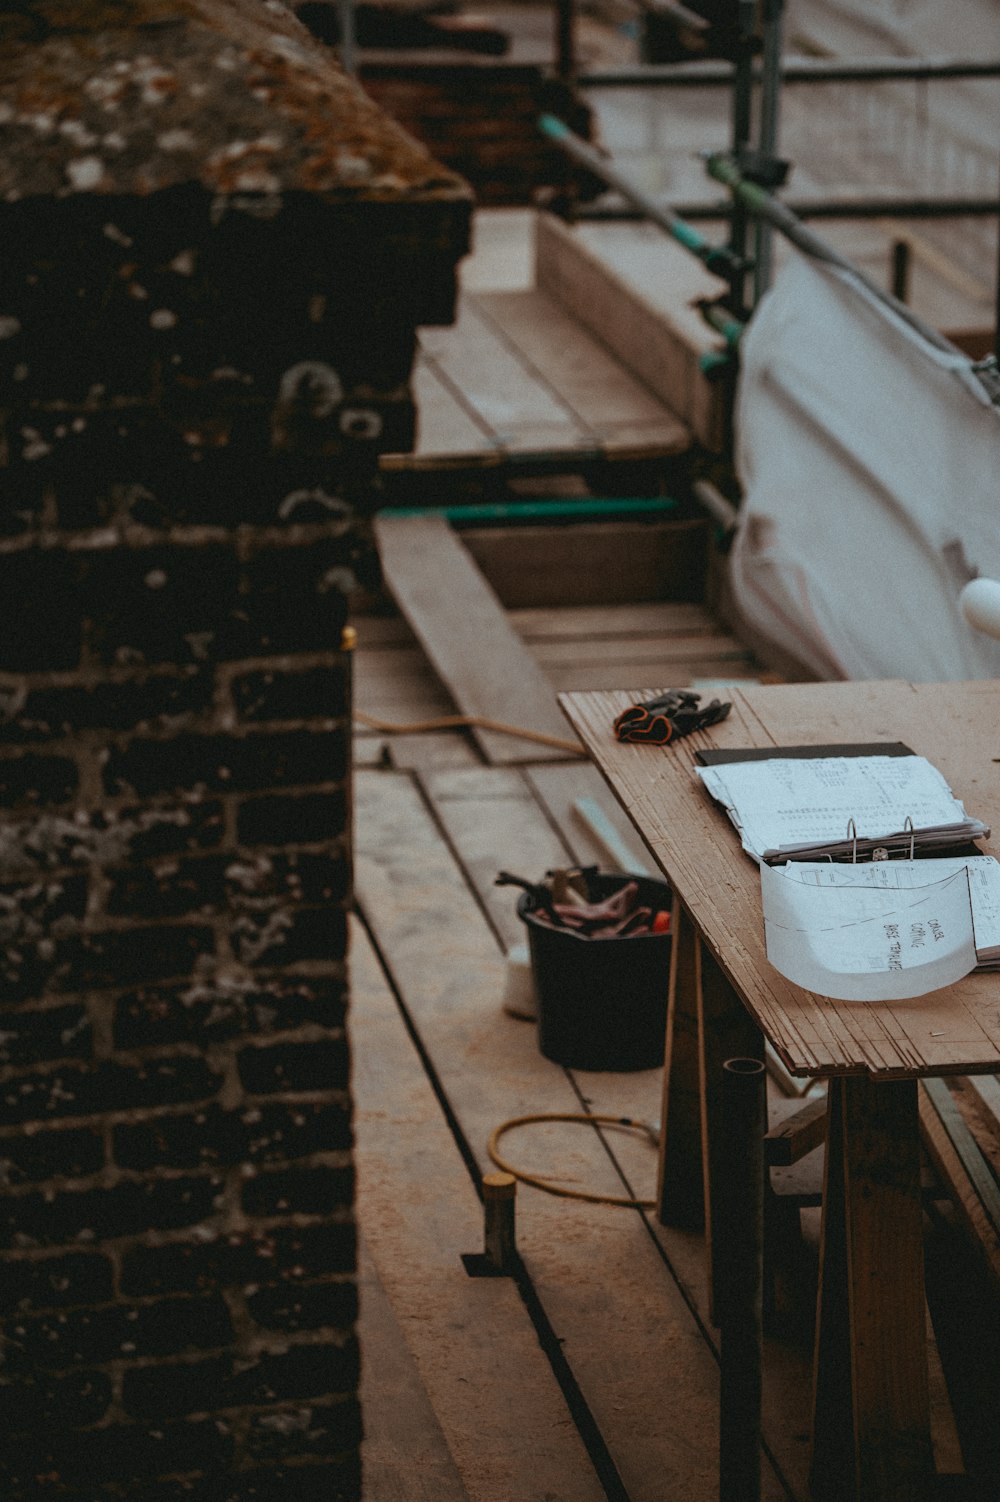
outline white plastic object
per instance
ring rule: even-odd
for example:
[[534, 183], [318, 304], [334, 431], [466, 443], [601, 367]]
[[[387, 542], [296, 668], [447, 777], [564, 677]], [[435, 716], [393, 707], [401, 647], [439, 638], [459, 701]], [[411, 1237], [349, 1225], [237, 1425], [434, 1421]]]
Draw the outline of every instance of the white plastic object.
[[959, 603], [962, 613], [969, 624], [994, 638], [1000, 638], [1000, 582], [986, 578], [976, 578], [964, 587], [959, 598]]

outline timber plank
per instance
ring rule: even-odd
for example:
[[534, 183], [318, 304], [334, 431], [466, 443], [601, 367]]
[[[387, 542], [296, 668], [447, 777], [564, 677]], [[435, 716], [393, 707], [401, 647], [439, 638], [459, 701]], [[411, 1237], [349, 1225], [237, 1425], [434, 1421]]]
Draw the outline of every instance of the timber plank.
[[[638, 636], [625, 640], [593, 640], [582, 645], [576, 641], [554, 640], [540, 640], [533, 644], [534, 655], [543, 667], [579, 666], [583, 654], [587, 663], [597, 666], [647, 663], [647, 672], [658, 664], [665, 667], [675, 662], [706, 661], [744, 663], [751, 661], [751, 655], [733, 636], [717, 629], [681, 634]], [[619, 685], [624, 681], [633, 682], [619, 677]]]
[[520, 292], [479, 293], [474, 306], [487, 324], [554, 388], [580, 421], [605, 447], [610, 441], [621, 449], [629, 432], [637, 445], [642, 433], [647, 434], [647, 449], [659, 446], [664, 454], [684, 452], [690, 445], [690, 432], [678, 418], [561, 307], [537, 289]]
[[387, 745], [390, 762], [396, 769], [421, 771], [448, 768], [481, 766], [480, 761], [466, 733], [454, 730], [437, 731], [407, 734], [395, 734], [388, 738]]
[[525, 927], [515, 911], [519, 890], [493, 884], [498, 871], [505, 868], [532, 881], [540, 881], [548, 869], [573, 865], [573, 857], [546, 818], [519, 769], [477, 767], [469, 770], [426, 772], [420, 781], [468, 876], [469, 880], [505, 949], [526, 941]]
[[431, 669], [422, 650], [417, 646], [383, 649], [375, 652], [359, 651], [354, 656], [354, 706], [357, 711], [388, 720], [406, 722], [455, 713], [455, 706], [439, 679]]
[[724, 396], [721, 383], [711, 384], [699, 367], [701, 355], [722, 348], [721, 341], [689, 306], [699, 297], [714, 298], [725, 286], [657, 231], [649, 237], [601, 235], [601, 226], [566, 227], [551, 214], [541, 214], [536, 229], [536, 278], [539, 288], [563, 306], [611, 350], [654, 393], [673, 410], [707, 448], [718, 449], [723, 442], [725, 425]]
[[662, 522], [578, 523], [571, 527], [544, 526], [471, 529], [463, 532], [463, 542], [507, 609], [533, 607], [626, 604], [667, 599], [700, 603], [703, 599], [710, 528], [700, 520]]
[[[686, 1502], [714, 1502], [717, 1495], [717, 1368], [639, 1213], [524, 1192], [519, 1196], [518, 1239], [525, 1266], [605, 1441], [631, 1502], [661, 1502], [664, 1496], [683, 1496]], [[502, 1119], [536, 1110], [578, 1110], [579, 1099], [562, 1070], [540, 1057], [531, 1030], [504, 1016], [500, 1008], [503, 964], [498, 948], [409, 779], [390, 773], [363, 773], [357, 779], [357, 892], [362, 905], [477, 1163], [486, 1168], [486, 1137]], [[600, 1193], [621, 1194], [621, 1183], [594, 1132], [566, 1127], [555, 1140], [518, 1142], [518, 1160], [550, 1173], [554, 1171]], [[762, 1493], [767, 1502], [787, 1502], [787, 1494], [766, 1465]], [[564, 1485], [554, 1488], [554, 1496], [577, 1496]]]
[[574, 804], [579, 799], [593, 799], [611, 823], [616, 835], [630, 855], [628, 869], [639, 875], [655, 869], [649, 853], [632, 824], [609, 791], [598, 770], [590, 762], [581, 761], [555, 766], [531, 766], [526, 769], [526, 777], [568, 846], [578, 864], [608, 866], [608, 855], [603, 845], [574, 814]]
[[[399, 1492], [400, 1502], [468, 1498], [470, 1502], [494, 1502], [502, 1496], [538, 1502], [567, 1493], [583, 1502], [600, 1502], [605, 1496], [514, 1284], [508, 1279], [469, 1279], [460, 1259], [462, 1252], [481, 1250], [484, 1220], [476, 1193], [368, 940], [355, 924], [351, 952], [353, 1082], [356, 1113], [359, 1216], [371, 1260], [410, 1355], [403, 1377], [416, 1373], [454, 1463], [449, 1468], [425, 1422], [415, 1434], [414, 1416], [402, 1402], [385, 1412], [399, 1370], [388, 1370], [374, 1432], [376, 1475], [384, 1476], [405, 1460], [418, 1479], [450, 1484], [451, 1490], [416, 1489]], [[375, 1370], [367, 1375], [368, 1392], [383, 1376]], [[386, 1493], [365, 1491], [380, 1502]], [[465, 1491], [455, 1491], [456, 1472]], [[419, 1438], [421, 1449], [405, 1453]]]
[[[546, 675], [557, 692], [572, 692], [616, 688], [624, 682], [642, 681], [650, 676], [650, 664], [641, 662], [630, 666], [611, 663], [560, 664], [547, 668]], [[724, 695], [743, 678], [752, 663], [725, 657], [693, 657], [687, 660], [681, 659], [661, 665], [660, 672], [669, 671], [669, 687], [687, 687], [695, 680], [726, 684]], [[635, 689], [632, 696], [645, 697], [645, 689]], [[711, 694], [718, 694], [714, 687]]]
[[385, 455], [379, 460], [382, 467], [394, 470], [428, 466], [439, 467], [458, 457], [464, 463], [495, 464], [498, 459], [498, 443], [490, 430], [444, 377], [436, 362], [421, 352], [414, 367], [413, 394], [417, 412], [417, 434], [413, 455]]
[[365, 1427], [362, 1448], [363, 1494], [380, 1502], [469, 1502], [465, 1489], [385, 1289], [362, 1236], [359, 1247], [360, 1340], [363, 1355], [360, 1394]]
[[595, 448], [595, 435], [583, 425], [548, 382], [519, 357], [482, 316], [472, 297], [460, 295], [455, 323], [450, 327], [421, 329], [421, 345], [451, 387], [462, 394], [464, 404], [500, 448], [508, 452], [539, 447], [536, 435], [544, 435], [543, 446], [558, 452]]
[[508, 614], [512, 625], [527, 643], [569, 640], [589, 642], [598, 640], [609, 641], [644, 636], [690, 635], [696, 632], [713, 632], [718, 630], [718, 622], [702, 604], [670, 601], [641, 603], [564, 607], [541, 607], [511, 610]]
[[[499, 602], [446, 522], [438, 516], [381, 516], [375, 525], [386, 584], [420, 641], [429, 660], [463, 713], [486, 717], [564, 739], [569, 739], [552, 691], [533, 658], [509, 624]], [[489, 762], [507, 764], [526, 760], [528, 741], [477, 728], [473, 734]], [[566, 751], [532, 744], [531, 755], [536, 761], [566, 756]]]

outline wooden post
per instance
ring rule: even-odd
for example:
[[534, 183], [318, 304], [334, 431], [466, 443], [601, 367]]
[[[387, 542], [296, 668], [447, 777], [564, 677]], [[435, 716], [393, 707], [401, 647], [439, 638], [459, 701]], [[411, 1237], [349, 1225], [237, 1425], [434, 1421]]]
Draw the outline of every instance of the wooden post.
[[700, 1092], [698, 1056], [697, 933], [691, 920], [676, 897], [673, 903], [671, 925], [672, 938], [661, 1118], [662, 1127], [658, 1169], [657, 1205], [660, 1223], [695, 1228], [704, 1224], [704, 1192], [701, 1156]]
[[760, 1432], [761, 1428], [764, 1139], [766, 1124], [766, 1067], [761, 1059], [733, 1058], [723, 1065], [720, 1158], [722, 1171], [717, 1198], [719, 1221], [716, 1238], [717, 1304], [721, 1338], [719, 1502], [759, 1502], [761, 1485]]
[[811, 1486], [816, 1502], [925, 1502], [932, 1479], [929, 1414], [916, 1080], [874, 1082], [867, 1075], [830, 1081], [817, 1337], [813, 1452]]
[[718, 1297], [717, 1239], [718, 1196], [725, 1187], [726, 1163], [722, 1095], [725, 1063], [730, 1057], [764, 1060], [763, 1039], [759, 1029], [705, 944], [700, 942], [698, 950], [698, 990], [699, 1066], [701, 1091], [702, 1157], [705, 1207], [706, 1247], [708, 1259], [710, 1316], [716, 1320]]
[[484, 1208], [484, 1260], [497, 1273], [510, 1274], [517, 1260], [515, 1228], [516, 1181], [512, 1173], [498, 1171], [485, 1175], [482, 1180]]

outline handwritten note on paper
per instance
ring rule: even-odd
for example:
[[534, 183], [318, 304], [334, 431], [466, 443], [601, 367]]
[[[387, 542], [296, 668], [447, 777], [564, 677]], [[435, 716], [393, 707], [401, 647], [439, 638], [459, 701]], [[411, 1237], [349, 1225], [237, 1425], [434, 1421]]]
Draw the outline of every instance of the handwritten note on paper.
[[770, 858], [782, 851], [822, 851], [845, 839], [849, 820], [860, 838], [886, 838], [900, 833], [910, 818], [922, 846], [933, 831], [946, 830], [951, 844], [988, 833], [978, 820], [968, 820], [963, 805], [955, 799], [940, 771], [922, 757], [912, 755], [802, 759], [774, 757], [763, 760], [722, 764], [694, 769], [714, 798], [721, 803], [740, 832], [744, 848], [757, 860]]
[[800, 878], [794, 863], [780, 867], [760, 866], [767, 958], [788, 979], [810, 991], [842, 1000], [877, 1002], [920, 996], [953, 983], [977, 967], [968, 874], [964, 867], [936, 882], [908, 891], [855, 886], [818, 886]]
[[1000, 958], [1000, 862], [990, 856], [940, 857], [919, 860], [889, 860], [860, 863], [796, 862], [795, 872], [804, 883], [819, 886], [865, 886], [889, 889], [915, 889], [935, 882], [964, 868], [968, 871], [974, 939], [979, 965], [995, 966]]

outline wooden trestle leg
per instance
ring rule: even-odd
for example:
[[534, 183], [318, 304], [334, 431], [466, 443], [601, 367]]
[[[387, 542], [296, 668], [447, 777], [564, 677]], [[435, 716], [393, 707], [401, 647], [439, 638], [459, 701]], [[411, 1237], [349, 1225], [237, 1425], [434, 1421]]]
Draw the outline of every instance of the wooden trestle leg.
[[704, 949], [690, 916], [675, 898], [672, 920], [673, 942], [671, 960], [657, 1203], [661, 1223], [688, 1226], [705, 1225], [710, 1277], [711, 1307], [715, 1307], [715, 1260], [712, 1241], [714, 1183], [718, 1181], [721, 1095], [724, 1063], [732, 1057], [764, 1058], [761, 1033], [712, 956]]
[[920, 1193], [917, 1081], [875, 1082], [865, 1075], [830, 1081], [815, 1368], [812, 1491], [816, 1502], [926, 1502], [933, 1479], [927, 1372], [922, 1217]]
[[673, 902], [671, 928], [672, 933], [657, 1192], [658, 1215], [661, 1223], [700, 1228], [704, 1220], [704, 1190], [701, 1155], [701, 1121], [699, 1068], [698, 987], [698, 935], [690, 918], [676, 897]]

